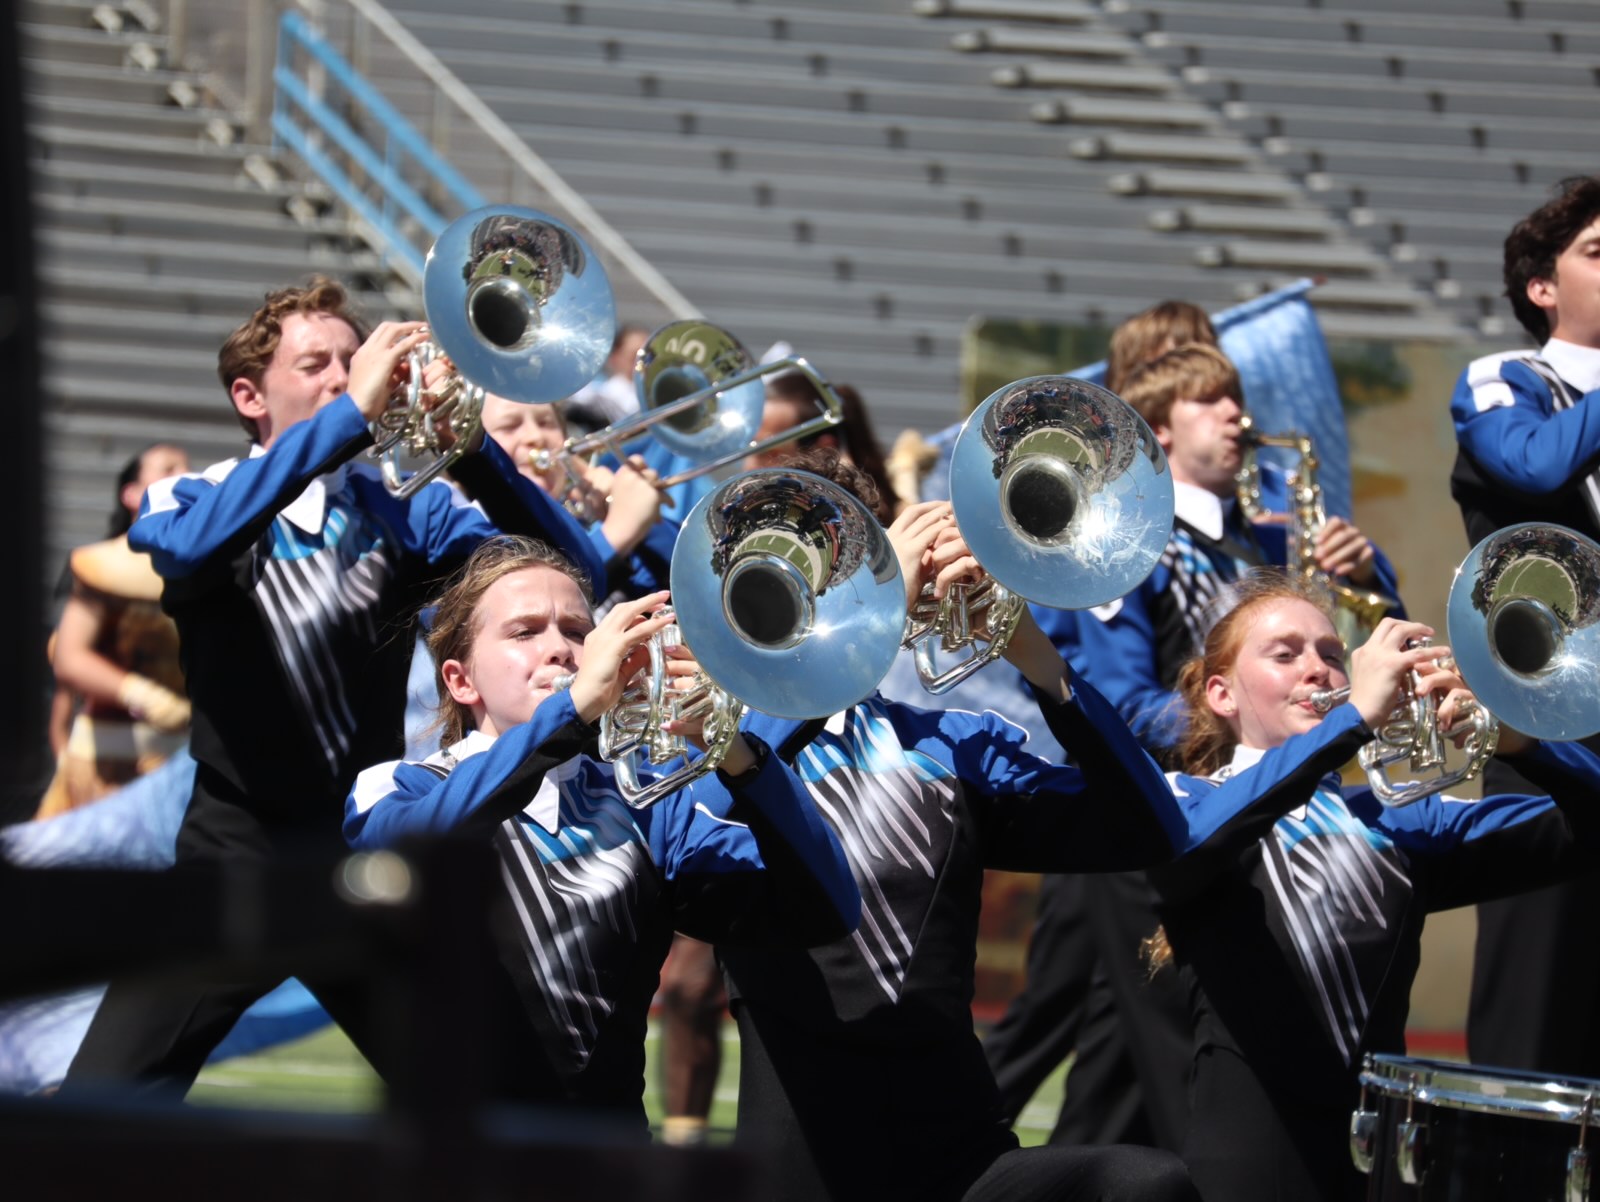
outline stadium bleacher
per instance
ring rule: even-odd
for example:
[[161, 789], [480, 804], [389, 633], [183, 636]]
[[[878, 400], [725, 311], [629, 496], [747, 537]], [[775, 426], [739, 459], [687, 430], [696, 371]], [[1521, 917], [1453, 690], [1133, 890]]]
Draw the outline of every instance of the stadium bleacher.
[[[1313, 297], [1330, 334], [1457, 339], [1505, 330], [1495, 257], [1502, 231], [1564, 175], [1586, 169], [1576, 136], [1587, 124], [1600, 60], [1600, 13], [1579, 1], [1271, 0], [461, 0], [445, 10], [398, 0], [387, 11], [701, 309], [759, 351], [781, 337], [866, 395], [887, 437], [906, 425], [928, 430], [955, 416], [963, 333], [973, 315], [1109, 324], [1168, 294], [1219, 308], [1308, 272], [1330, 279]], [[238, 446], [208, 367], [217, 340], [265, 287], [319, 268], [351, 277], [375, 315], [417, 307], [313, 177], [272, 146], [250, 105], [245, 0], [189, 7], [185, 57], [174, 62], [152, 6], [28, 0], [23, 8], [46, 309], [55, 554], [94, 533], [109, 472], [156, 429], [186, 441], [201, 460]], [[326, 33], [491, 198], [516, 188], [502, 149], [459, 122], [440, 124], [438, 86], [344, 2], [325, 5]]]

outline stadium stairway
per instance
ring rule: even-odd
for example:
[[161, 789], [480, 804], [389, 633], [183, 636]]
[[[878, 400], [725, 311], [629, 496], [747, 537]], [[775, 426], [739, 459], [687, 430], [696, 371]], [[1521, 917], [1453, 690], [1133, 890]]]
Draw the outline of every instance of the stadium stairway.
[[299, 182], [269, 148], [245, 140], [239, 118], [214, 78], [169, 61], [167, 37], [155, 10], [135, 0], [124, 7], [77, 0], [25, 0], [19, 7], [43, 345], [43, 396], [46, 445], [47, 571], [54, 573], [72, 547], [101, 537], [114, 500], [114, 474], [130, 456], [156, 440], [178, 443], [199, 466], [241, 452], [243, 436], [215, 374], [216, 352], [226, 334], [255, 307], [266, 290], [319, 271], [349, 280], [365, 312], [374, 317], [417, 311], [416, 303], [312, 187]]

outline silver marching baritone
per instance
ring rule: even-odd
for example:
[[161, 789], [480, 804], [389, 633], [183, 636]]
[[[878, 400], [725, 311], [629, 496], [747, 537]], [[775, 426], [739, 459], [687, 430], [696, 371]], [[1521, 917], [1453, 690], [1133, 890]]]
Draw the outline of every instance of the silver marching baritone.
[[1237, 476], [1237, 496], [1244, 517], [1252, 522], [1261, 522], [1272, 517], [1262, 504], [1258, 450], [1264, 446], [1293, 450], [1298, 460], [1287, 474], [1290, 508], [1287, 517], [1287, 571], [1327, 590], [1333, 598], [1338, 618], [1336, 626], [1347, 647], [1353, 649], [1363, 643], [1384, 616], [1398, 608], [1398, 601], [1378, 591], [1360, 588], [1334, 579], [1316, 566], [1315, 541], [1328, 519], [1318, 475], [1319, 461], [1310, 436], [1295, 431], [1267, 435], [1256, 430], [1251, 414], [1245, 413], [1240, 419], [1243, 460]]
[[[794, 356], [760, 364], [728, 330], [697, 318], [671, 322], [652, 333], [636, 357], [635, 378], [640, 412], [591, 434], [568, 439], [559, 452], [536, 452], [533, 466], [542, 471], [560, 462], [574, 487], [579, 481], [572, 462], [607, 450], [624, 460], [623, 444], [647, 432], [671, 451], [695, 465], [656, 482], [663, 489], [734, 463], [747, 456], [818, 433], [843, 422], [843, 402], [827, 380], [803, 357]], [[821, 399], [818, 414], [800, 425], [758, 442], [765, 401], [764, 376], [797, 370], [810, 380]]]
[[[424, 306], [432, 341], [410, 357], [410, 380], [372, 425], [376, 445], [369, 453], [380, 462], [387, 488], [398, 497], [410, 496], [479, 443], [484, 395], [491, 393], [522, 403], [549, 403], [569, 396], [595, 377], [610, 351], [617, 327], [612, 290], [603, 268], [577, 234], [551, 216], [533, 209], [504, 206], [478, 209], [455, 220], [439, 235], [427, 256], [423, 282]], [[423, 368], [441, 353], [456, 371], [430, 398], [422, 390]], [[408, 477], [403, 474], [402, 457], [428, 458], [426, 465]]]
[[[1403, 806], [1479, 776], [1496, 748], [1499, 726], [1495, 717], [1481, 705], [1475, 705], [1466, 719], [1470, 726], [1463, 749], [1465, 761], [1453, 769], [1447, 767], [1446, 737], [1438, 722], [1438, 697], [1422, 693], [1420, 675], [1412, 670], [1402, 688], [1400, 701], [1377, 727], [1374, 738], [1360, 749], [1357, 759], [1375, 796], [1386, 806]], [[1311, 696], [1312, 707], [1324, 714], [1350, 697], [1350, 687], [1319, 691]], [[1395, 783], [1389, 776], [1390, 767], [1404, 761], [1414, 773], [1428, 774], [1405, 783]], [[1428, 646], [1432, 640], [1415, 640], [1411, 646]]]
[[[622, 702], [602, 719], [601, 756], [613, 763], [619, 790], [630, 806], [645, 807], [719, 765], [745, 705], [780, 718], [819, 719], [849, 708], [874, 691], [896, 657], [905, 618], [904, 588], [896, 555], [876, 517], [854, 496], [826, 479], [801, 471], [772, 467], [735, 476], [704, 497], [684, 521], [673, 555], [669, 579], [678, 620], [669, 637], [653, 640], [649, 678], [631, 685]], [[640, 779], [639, 754], [656, 766], [685, 755], [685, 741], [662, 730], [666, 721], [707, 713], [705, 755], [647, 783]], [[665, 648], [678, 639], [691, 650], [700, 674], [688, 692], [669, 689], [664, 673]]]
[[[1580, 740], [1600, 730], [1600, 544], [1564, 527], [1530, 522], [1497, 531], [1472, 549], [1457, 569], [1447, 604], [1449, 640], [1456, 669], [1476, 698], [1463, 751], [1465, 763], [1454, 771], [1445, 768], [1445, 734], [1438, 729], [1436, 698], [1419, 696], [1415, 671], [1398, 704], [1358, 756], [1376, 795], [1387, 805], [1405, 805], [1477, 776], [1495, 748], [1500, 722], [1531, 737], [1556, 741]], [[1414, 771], [1434, 774], [1400, 786], [1388, 780], [1388, 768], [1404, 759]], [[1319, 692], [1312, 701], [1322, 713], [1348, 698], [1349, 688]]]
[[[1115, 600], [1139, 585], [1153, 571], [1171, 534], [1174, 512], [1173, 486], [1165, 455], [1148, 425], [1133, 408], [1105, 388], [1066, 376], [1038, 376], [1015, 381], [993, 392], [967, 419], [952, 450], [949, 491], [957, 526], [986, 577], [975, 586], [956, 585], [943, 602], [934, 602], [928, 589], [910, 613], [904, 645], [915, 648], [919, 677], [929, 692], [942, 693], [1003, 653], [1028, 600], [1061, 609], [1086, 609]], [[941, 673], [934, 662], [936, 650], [952, 652], [973, 646], [972, 654]], [[972, 634], [972, 615], [987, 609], [988, 642], [980, 651]]]
[[1525, 523], [1495, 532], [1476, 545], [1458, 568], [1446, 607], [1450, 643], [1462, 677], [1481, 703], [1507, 725], [1530, 736], [1553, 741], [1580, 740], [1600, 730], [1600, 545], [1573, 530], [1551, 524]]

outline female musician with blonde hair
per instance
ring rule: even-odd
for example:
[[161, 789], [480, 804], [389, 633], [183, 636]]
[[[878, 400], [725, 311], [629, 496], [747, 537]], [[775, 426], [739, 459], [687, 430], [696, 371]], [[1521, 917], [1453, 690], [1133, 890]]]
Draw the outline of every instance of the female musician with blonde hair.
[[[1448, 648], [1413, 645], [1434, 632], [1421, 623], [1386, 618], [1347, 663], [1325, 599], [1300, 582], [1266, 572], [1241, 582], [1241, 601], [1210, 630], [1202, 655], [1185, 664], [1178, 683], [1189, 717], [1181, 752], [1185, 770], [1168, 778], [1192, 828], [1189, 852], [1152, 873], [1164, 922], [1152, 960], [1157, 971], [1178, 971], [1189, 1001], [1194, 1033], [1193, 1109], [1185, 1156], [1197, 1187], [1212, 1202], [1364, 1197], [1346, 1136], [1361, 1056], [1369, 1052], [1403, 1052], [1405, 1023], [1425, 914], [1523, 890], [1595, 863], [1599, 835], [1589, 799], [1600, 789], [1600, 759], [1577, 744], [1541, 744], [1502, 728], [1498, 750], [1556, 796], [1495, 795], [1469, 805], [1439, 793], [1404, 807], [1385, 807], [1366, 784], [1343, 788], [1338, 773], [1396, 704], [1403, 682], [1415, 668], [1427, 692], [1441, 696], [1440, 723], [1447, 732], [1474, 703], [1456, 675], [1438, 666]], [[1312, 695], [1349, 684], [1349, 699], [1322, 713]]]
[[[596, 625], [585, 581], [563, 556], [532, 539], [504, 535], [482, 544], [437, 602], [427, 644], [440, 672], [445, 748], [422, 761], [385, 763], [361, 773], [346, 803], [345, 835], [356, 848], [383, 846], [403, 838], [457, 831], [491, 841], [498, 856], [506, 897], [502, 960], [519, 993], [538, 1046], [514, 1091], [519, 1098], [585, 1105], [642, 1127], [645, 1020], [673, 929], [735, 945], [746, 939], [815, 943], [841, 938], [856, 926], [860, 899], [839, 845], [786, 765], [756, 740], [736, 735], [719, 770], [641, 810], [625, 805], [608, 765], [593, 759], [595, 725], [648, 660], [647, 642], [675, 619], [659, 612], [665, 592], [618, 604]], [[692, 663], [679, 657], [674, 672], [695, 671]]]

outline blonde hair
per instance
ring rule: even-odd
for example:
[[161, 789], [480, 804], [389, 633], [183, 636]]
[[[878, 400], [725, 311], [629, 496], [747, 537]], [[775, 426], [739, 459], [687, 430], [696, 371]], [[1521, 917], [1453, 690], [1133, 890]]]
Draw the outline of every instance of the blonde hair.
[[1216, 347], [1202, 343], [1189, 343], [1174, 348], [1147, 362], [1131, 373], [1116, 392], [1153, 427], [1167, 423], [1172, 406], [1179, 399], [1208, 400], [1230, 395], [1243, 406], [1244, 400], [1240, 379], [1235, 365]]
[[1166, 300], [1120, 323], [1111, 336], [1105, 377], [1106, 387], [1121, 395], [1121, 386], [1139, 366], [1175, 347], [1190, 343], [1218, 344], [1218, 337], [1207, 314], [1195, 304], [1179, 300]]
[[[537, 567], [551, 568], [573, 580], [591, 609], [594, 603], [588, 582], [567, 557], [549, 545], [524, 535], [500, 535], [481, 543], [430, 606], [435, 610], [425, 641], [436, 667], [450, 660], [467, 663], [483, 621], [477, 611], [484, 595], [497, 581], [516, 572]], [[442, 732], [441, 744], [447, 747], [462, 739], [473, 726], [472, 712], [442, 687], [435, 726]]]

